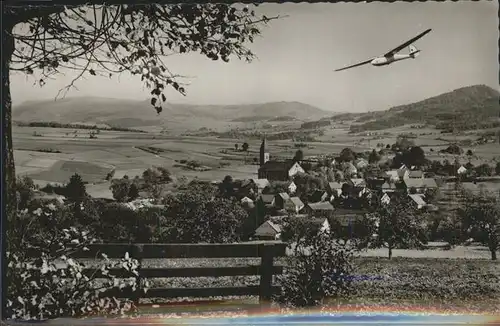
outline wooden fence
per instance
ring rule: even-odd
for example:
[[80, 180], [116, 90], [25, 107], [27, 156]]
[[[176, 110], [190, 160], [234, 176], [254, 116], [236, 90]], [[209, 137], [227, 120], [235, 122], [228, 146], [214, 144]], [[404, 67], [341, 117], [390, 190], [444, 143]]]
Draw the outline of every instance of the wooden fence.
[[[261, 241], [230, 244], [96, 244], [89, 246], [89, 250], [77, 253], [71, 256], [77, 258], [102, 258], [101, 253], [105, 253], [109, 259], [123, 258], [128, 251], [130, 257], [138, 260], [139, 264], [137, 280], [139, 285], [142, 279], [177, 277], [185, 278], [206, 277], [235, 276], [260, 275], [260, 285], [246, 286], [187, 288], [149, 288], [146, 293], [139, 286], [134, 292], [130, 289], [115, 290], [111, 293], [107, 292], [106, 295], [121, 298], [131, 298], [136, 302], [142, 298], [208, 297], [223, 296], [237, 296], [258, 295], [261, 302], [269, 301], [272, 295], [277, 289], [273, 284], [273, 276], [282, 274], [284, 267], [274, 265], [274, 258], [286, 256], [286, 244], [279, 241]], [[141, 266], [143, 259], [182, 258], [242, 258], [245, 257], [258, 257], [262, 259], [259, 265], [212, 267], [198, 267], [146, 268]], [[118, 269], [109, 271], [114, 275], [125, 277], [123, 272]], [[83, 272], [88, 275], [92, 275], [100, 270], [88, 269]]]

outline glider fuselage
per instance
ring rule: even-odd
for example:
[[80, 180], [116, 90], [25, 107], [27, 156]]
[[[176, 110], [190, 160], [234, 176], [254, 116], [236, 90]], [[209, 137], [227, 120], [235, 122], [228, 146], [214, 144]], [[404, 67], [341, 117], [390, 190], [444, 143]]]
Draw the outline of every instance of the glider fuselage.
[[377, 66], [382, 66], [390, 64], [394, 62], [412, 58], [412, 59], [416, 57], [418, 55], [419, 51], [420, 50], [415, 51], [408, 54], [395, 54], [391, 56], [383, 56], [374, 58], [371, 62], [372, 65]]

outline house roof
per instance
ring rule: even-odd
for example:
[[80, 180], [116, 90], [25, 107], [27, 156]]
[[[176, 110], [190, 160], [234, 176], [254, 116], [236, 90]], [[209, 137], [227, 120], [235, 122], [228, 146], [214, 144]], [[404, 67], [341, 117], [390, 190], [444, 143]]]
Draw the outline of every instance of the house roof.
[[294, 164], [294, 162], [292, 161], [267, 161], [264, 165], [259, 168], [259, 171], [278, 172], [288, 172]]
[[329, 185], [330, 189], [342, 189], [342, 184], [338, 182], [331, 182], [327, 185]]
[[412, 178], [422, 178], [424, 175], [423, 171], [419, 170], [413, 170], [415, 171], [410, 171], [409, 173], [409, 177]]
[[266, 203], [271, 203], [274, 199], [275, 195], [271, 194], [262, 194], [260, 197], [263, 202]]
[[333, 211], [334, 209], [330, 202], [320, 202], [316, 203], [309, 203], [308, 206], [313, 210], [329, 210]]
[[426, 202], [424, 200], [422, 195], [416, 194], [409, 194], [409, 197], [418, 205], [426, 206]]
[[270, 181], [269, 183], [268, 179], [251, 179], [252, 182], [256, 184], [259, 189], [263, 189], [268, 186], [270, 186]]
[[399, 178], [399, 171], [397, 170], [388, 170], [390, 171], [386, 171], [385, 174], [389, 177], [395, 178]]
[[272, 220], [270, 219], [261, 224], [256, 230], [255, 233], [257, 235], [269, 235], [269, 233], [268, 232], [264, 232], [263, 227], [264, 229], [265, 225], [269, 225], [271, 228], [275, 233], [276, 234], [281, 233], [282, 229], [280, 225], [274, 221], [270, 221]]
[[242, 204], [244, 202], [250, 203], [253, 203], [253, 200], [247, 197], [243, 197], [241, 200]]
[[278, 196], [282, 198], [283, 200], [287, 200], [290, 199], [290, 196], [286, 193], [283, 192], [276, 195], [277, 196]]
[[354, 178], [350, 179], [353, 184], [355, 187], [366, 186], [366, 183], [364, 179], [362, 178]]
[[392, 183], [388, 183], [386, 182], [382, 185], [382, 189], [396, 189], [396, 185]]
[[274, 225], [280, 227], [280, 233], [282, 229], [281, 227], [285, 218], [292, 219], [304, 219], [314, 224], [321, 225], [327, 221], [329, 220], [325, 217], [317, 217], [312, 218], [306, 215], [296, 215], [294, 216], [277, 216], [269, 217], [271, 218], [267, 221], [271, 221]]
[[291, 201], [296, 207], [303, 207], [304, 205], [304, 204], [299, 197], [292, 197], [287, 200]]
[[405, 179], [404, 182], [407, 188], [413, 188], [411, 187], [418, 188], [437, 188], [437, 186], [436, 181], [432, 178], [411, 178], [409, 179]]

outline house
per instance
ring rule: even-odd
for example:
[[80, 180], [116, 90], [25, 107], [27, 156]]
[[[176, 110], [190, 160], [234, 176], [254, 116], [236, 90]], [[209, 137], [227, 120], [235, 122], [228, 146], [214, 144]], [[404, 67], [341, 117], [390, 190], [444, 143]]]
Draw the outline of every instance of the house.
[[301, 201], [299, 197], [292, 197], [287, 200], [286, 200], [284, 204], [284, 208], [287, 212], [292, 213], [298, 214], [304, 207], [305, 206], [303, 202]]
[[60, 195], [51, 193], [47, 193], [40, 191], [35, 191], [32, 196], [33, 200], [37, 200], [43, 203], [51, 203], [64, 204], [66, 200], [65, 196]]
[[314, 216], [322, 215], [322, 216], [326, 215], [330, 215], [333, 213], [334, 209], [333, 205], [329, 202], [327, 201], [323, 201], [325, 202], [310, 203], [305, 206], [303, 210], [306, 214]]
[[251, 199], [247, 197], [243, 197], [240, 201], [243, 206], [248, 208], [252, 208], [256, 205], [254, 205], [254, 201]]
[[438, 188], [436, 181], [432, 178], [408, 178], [404, 180], [403, 181], [404, 185], [406, 188], [408, 190], [413, 188], [418, 192], [424, 191], [426, 189], [434, 189]]
[[328, 199], [328, 193], [324, 191], [320, 190], [315, 190], [308, 198], [309, 201], [312, 202], [320, 202], [324, 201]]
[[411, 170], [413, 171], [409, 171], [407, 175], [408, 178], [424, 178], [424, 174], [423, 171], [419, 170]]
[[259, 226], [255, 231], [255, 237], [262, 240], [278, 240], [281, 234], [282, 230], [281, 225], [270, 219], [269, 219]]
[[257, 188], [258, 193], [262, 193], [262, 190], [267, 187], [270, 187], [270, 183], [267, 179], [263, 178], [265, 179], [252, 179], [248, 180]]
[[330, 224], [327, 218], [323, 217], [324, 218], [314, 218], [310, 219], [310, 222], [319, 227], [319, 231], [322, 232], [330, 232], [331, 229]]
[[409, 177], [410, 171], [404, 164], [401, 167], [395, 170], [390, 170], [385, 172], [386, 178], [388, 178], [390, 182], [391, 181], [396, 182]]
[[380, 198], [380, 202], [385, 205], [388, 205], [389, 204], [391, 199], [389, 195], [387, 194], [389, 193], [384, 193], [384, 195]]
[[294, 194], [297, 190], [297, 186], [292, 180], [288, 185], [287, 187], [288, 191], [290, 194]]
[[350, 225], [354, 222], [363, 219], [366, 213], [364, 210], [354, 209], [339, 208], [337, 209], [336, 209], [334, 214], [332, 218], [332, 220], [337, 221], [340, 225], [341, 226], [346, 227]]
[[329, 190], [331, 194], [337, 197], [341, 195], [342, 193], [342, 187], [343, 183], [335, 182], [332, 182], [328, 183]]
[[366, 181], [366, 186], [371, 190], [376, 190], [381, 191], [382, 189], [382, 187], [385, 182], [386, 181], [382, 178], [367, 178]]
[[274, 181], [287, 181], [289, 180], [299, 173], [305, 173], [304, 169], [300, 165], [299, 163], [291, 161], [279, 162], [281, 161], [268, 161], [258, 169], [258, 175], [259, 179], [266, 179]]
[[[281, 234], [283, 230], [283, 223], [284, 221], [282, 216], [273, 216], [268, 220], [258, 227], [255, 232], [255, 237], [262, 240], [276, 240], [280, 239]], [[327, 218], [310, 218], [306, 216], [300, 216], [295, 216], [287, 218], [296, 219], [306, 219], [314, 225], [318, 227], [318, 231], [329, 232], [330, 230], [330, 225]]]
[[385, 172], [385, 175], [389, 182], [398, 182], [400, 179], [398, 170], [390, 170]]
[[467, 171], [467, 170], [463, 165], [461, 166], [457, 169], [457, 174], [462, 175], [468, 172]]
[[350, 180], [353, 186], [356, 187], [366, 187], [366, 181], [362, 178], [351, 178]]
[[425, 202], [422, 194], [409, 194], [410, 199], [413, 201], [417, 208], [417, 209], [421, 209], [427, 206], [427, 203]]
[[395, 184], [391, 182], [390, 183], [386, 182], [382, 185], [382, 192], [385, 193], [392, 192], [396, 191], [397, 188]]
[[366, 168], [369, 164], [369, 163], [366, 159], [360, 158], [356, 160], [354, 164], [355, 164], [355, 166], [358, 170]]
[[278, 209], [283, 209], [285, 205], [285, 202], [290, 199], [290, 196], [286, 193], [280, 193], [274, 196], [274, 207], [276, 207]]
[[275, 195], [271, 194], [261, 194], [259, 198], [262, 202], [267, 208], [271, 208], [274, 207]]
[[153, 199], [137, 199], [130, 202], [124, 203], [123, 202], [123, 206], [127, 207], [132, 210], [134, 211], [139, 210], [143, 208], [153, 208], [164, 209], [166, 205], [157, 205], [153, 204]]

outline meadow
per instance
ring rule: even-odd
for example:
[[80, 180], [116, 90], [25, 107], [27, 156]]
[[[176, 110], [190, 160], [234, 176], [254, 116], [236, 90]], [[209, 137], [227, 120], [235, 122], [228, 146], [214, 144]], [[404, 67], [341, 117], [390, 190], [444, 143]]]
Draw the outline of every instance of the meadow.
[[[467, 257], [458, 255], [454, 256], [433, 258], [417, 257], [410, 251], [400, 251], [398, 257], [389, 259], [361, 254], [353, 260], [352, 289], [349, 296], [343, 299], [342, 304], [371, 305], [397, 305], [401, 306], [405, 304], [436, 305], [467, 308], [471, 311], [485, 311], [498, 313], [500, 309], [500, 263], [470, 255]], [[150, 287], [201, 287], [258, 285], [259, 276], [238, 276], [234, 277], [167, 278], [159, 278], [152, 280]], [[260, 264], [260, 259], [245, 258], [201, 259], [150, 259], [142, 261], [145, 267], [158, 268], [173, 267], [246, 266]], [[186, 298], [164, 299], [141, 299], [142, 304], [181, 303], [199, 302], [203, 298]], [[223, 300], [229, 304], [254, 304], [258, 302], [258, 297], [212, 297], [207, 300]], [[285, 259], [278, 259], [276, 264], [286, 267], [288, 263]], [[275, 277], [275, 284], [279, 284], [280, 279]], [[334, 304], [337, 300], [330, 298]]]

